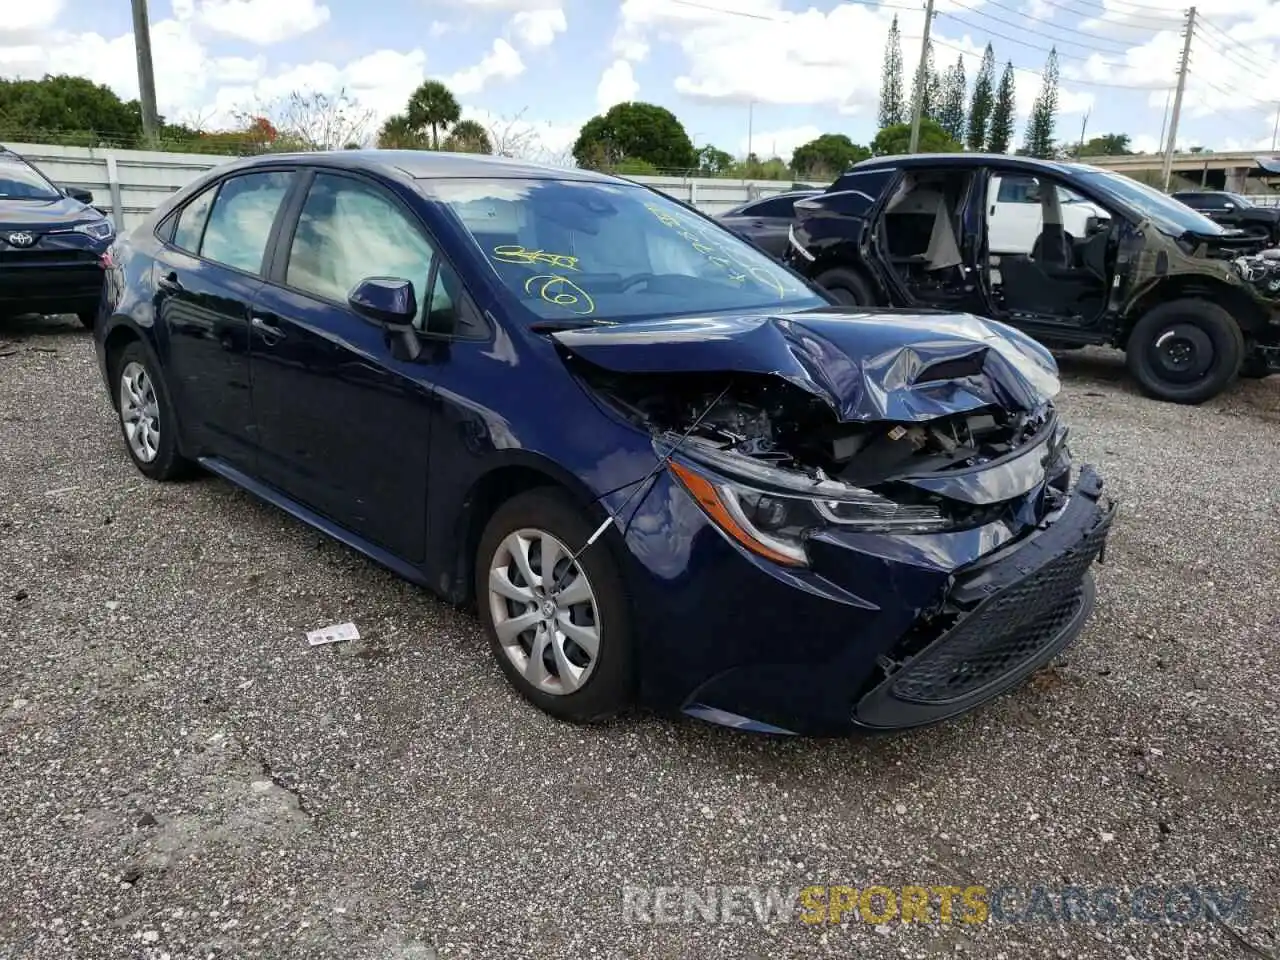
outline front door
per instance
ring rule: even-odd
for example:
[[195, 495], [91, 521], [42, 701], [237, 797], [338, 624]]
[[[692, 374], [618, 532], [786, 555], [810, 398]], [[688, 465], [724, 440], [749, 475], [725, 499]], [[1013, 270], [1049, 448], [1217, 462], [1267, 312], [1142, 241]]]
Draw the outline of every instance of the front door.
[[252, 468], [255, 444], [250, 385], [250, 307], [262, 285], [261, 272], [268, 240], [293, 176], [289, 171], [262, 171], [233, 177], [214, 185], [187, 204], [180, 214], [172, 237], [156, 259], [156, 312], [167, 342], [168, 366], [176, 408], [183, 412], [182, 428], [189, 452], [198, 455], [216, 455], [242, 470]]
[[431, 418], [428, 354], [417, 360], [397, 359], [382, 328], [351, 311], [346, 296], [360, 281], [372, 277], [393, 277], [411, 281], [424, 318], [434, 250], [413, 215], [379, 184], [347, 175], [320, 171], [307, 186], [294, 230], [283, 230], [269, 282], [261, 290], [253, 308], [253, 399], [260, 443], [257, 473], [264, 481], [355, 534], [406, 561], [423, 559]]

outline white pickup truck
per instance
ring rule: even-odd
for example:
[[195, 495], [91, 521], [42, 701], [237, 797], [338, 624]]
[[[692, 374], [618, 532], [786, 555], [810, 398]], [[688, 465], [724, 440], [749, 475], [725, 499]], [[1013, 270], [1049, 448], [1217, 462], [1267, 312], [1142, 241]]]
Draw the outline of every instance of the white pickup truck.
[[1043, 228], [1042, 186], [1056, 189], [1064, 229], [1073, 239], [1082, 239], [1088, 235], [1092, 219], [1101, 226], [1109, 222], [1110, 216], [1106, 211], [1065, 187], [1023, 173], [991, 177], [988, 190], [988, 247], [991, 254], [1030, 254]]

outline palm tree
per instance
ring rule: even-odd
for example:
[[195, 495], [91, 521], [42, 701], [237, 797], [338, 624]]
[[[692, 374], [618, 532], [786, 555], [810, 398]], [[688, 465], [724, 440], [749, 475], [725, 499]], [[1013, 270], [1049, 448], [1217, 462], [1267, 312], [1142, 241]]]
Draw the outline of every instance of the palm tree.
[[461, 112], [458, 102], [450, 90], [440, 81], [428, 80], [415, 90], [408, 101], [407, 116], [410, 126], [417, 130], [431, 129], [431, 149], [439, 149], [439, 133], [459, 121]]
[[380, 149], [426, 149], [430, 146], [424, 134], [412, 126], [405, 114], [398, 114], [390, 117], [384, 122], [378, 134], [377, 145]]
[[461, 120], [455, 124], [444, 141], [444, 149], [451, 151], [484, 154], [492, 154], [493, 150], [489, 135], [483, 126], [474, 120]]

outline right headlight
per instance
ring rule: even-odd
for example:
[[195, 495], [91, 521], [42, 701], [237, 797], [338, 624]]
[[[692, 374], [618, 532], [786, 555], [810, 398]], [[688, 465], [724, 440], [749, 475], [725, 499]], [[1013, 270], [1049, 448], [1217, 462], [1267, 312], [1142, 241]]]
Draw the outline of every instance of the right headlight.
[[790, 566], [806, 566], [808, 561], [804, 540], [814, 531], [833, 527], [879, 533], [930, 533], [948, 529], [953, 524], [934, 506], [922, 504], [900, 504], [874, 492], [829, 479], [814, 480], [798, 472], [782, 470], [720, 450], [691, 438], [680, 447], [683, 459], [670, 461], [669, 470], [724, 533], [746, 548], [773, 561]]

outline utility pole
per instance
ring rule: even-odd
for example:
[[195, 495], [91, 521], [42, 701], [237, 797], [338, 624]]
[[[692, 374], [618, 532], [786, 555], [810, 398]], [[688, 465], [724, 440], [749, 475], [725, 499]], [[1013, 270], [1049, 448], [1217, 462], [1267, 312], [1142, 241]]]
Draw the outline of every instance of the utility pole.
[[1177, 129], [1188, 70], [1191, 46], [1196, 14], [1196, 6], [1191, 6], [1188, 10], [1183, 49], [1178, 71], [1178, 75], [1164, 158], [1162, 179], [1163, 189], [1167, 192], [1170, 183], [1174, 148], [1176, 143]]
[[1162, 125], [1158, 142], [1162, 149], [1165, 142], [1165, 135], [1167, 128], [1170, 103], [1172, 94], [1172, 90], [1166, 91], [1166, 102], [1162, 118]]
[[931, 25], [934, 13], [934, 0], [927, 0], [920, 56], [913, 93], [912, 117], [909, 150], [913, 154], [918, 151], [920, 125], [926, 76], [927, 60], [930, 43]]
[[154, 74], [151, 48], [147, 0], [132, 0], [133, 24], [144, 137], [151, 143], [155, 143], [158, 125]]
[[1083, 117], [1079, 145], [1077, 150], [1076, 159], [1078, 160], [1082, 157], [1085, 143], [1085, 134], [1090, 113], [1087, 109]]
[[1275, 124], [1273, 128], [1273, 137], [1271, 147], [1273, 154], [1276, 150], [1277, 146], [1277, 137], [1280, 132], [1280, 103], [1277, 104], [1277, 112]]
[[747, 159], [749, 163], [753, 152], [753, 122], [754, 100], [749, 100], [749, 115], [748, 122], [749, 126], [748, 135], [748, 152]]

